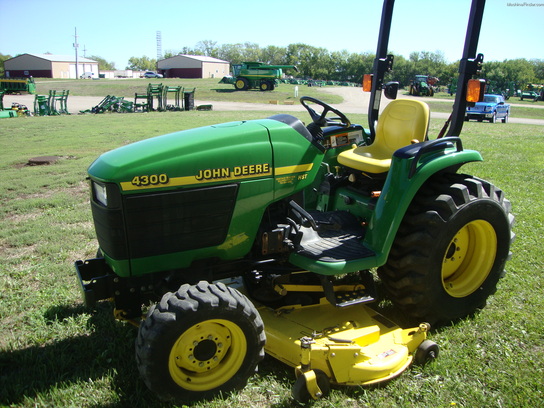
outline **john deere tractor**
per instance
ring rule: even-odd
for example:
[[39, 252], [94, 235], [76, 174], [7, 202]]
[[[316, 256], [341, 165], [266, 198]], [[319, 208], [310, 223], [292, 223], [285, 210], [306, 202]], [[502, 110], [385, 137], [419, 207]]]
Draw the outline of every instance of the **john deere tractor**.
[[434, 86], [438, 82], [438, 78], [434, 77], [430, 77], [426, 75], [415, 75], [414, 79], [411, 82], [409, 90], [409, 94], [415, 96], [434, 96]]
[[[475, 53], [485, 0], [473, 0], [453, 113], [437, 138], [429, 136], [429, 106], [418, 100], [392, 100], [378, 117], [381, 95], [395, 99], [399, 84], [384, 82], [384, 75], [393, 67], [393, 57], [386, 54], [394, 1], [385, 0], [373, 74], [364, 79], [371, 92], [368, 128], [352, 123], [343, 112], [317, 99], [303, 96], [300, 101], [311, 117], [307, 125], [293, 115], [281, 114], [258, 120], [232, 122], [177, 132], [127, 145], [101, 155], [89, 168], [92, 214], [100, 248], [97, 258], [76, 262], [76, 269], [87, 306], [104, 299], [113, 300], [117, 317], [140, 326], [136, 342], [136, 363], [145, 384], [162, 399], [184, 401], [208, 398], [243, 387], [266, 352], [296, 369], [293, 396], [301, 402], [326, 396], [331, 385], [370, 385], [399, 376], [412, 362], [424, 363], [438, 355], [438, 346], [426, 337], [431, 323], [448, 323], [481, 309], [503, 275], [512, 237], [512, 208], [503, 191], [481, 178], [459, 172], [464, 164], [483, 160], [479, 152], [465, 149], [460, 137], [467, 101], [477, 102], [486, 83], [472, 78], [478, 74], [484, 56]], [[374, 284], [379, 281], [387, 296], [415, 325], [403, 329], [366, 304], [376, 299]]]

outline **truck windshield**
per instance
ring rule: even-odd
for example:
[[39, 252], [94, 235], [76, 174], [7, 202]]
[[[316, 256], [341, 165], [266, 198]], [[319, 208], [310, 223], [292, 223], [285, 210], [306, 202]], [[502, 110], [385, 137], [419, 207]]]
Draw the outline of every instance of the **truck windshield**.
[[499, 103], [500, 101], [498, 96], [495, 96], [488, 95], [484, 96], [484, 102], [493, 103]]

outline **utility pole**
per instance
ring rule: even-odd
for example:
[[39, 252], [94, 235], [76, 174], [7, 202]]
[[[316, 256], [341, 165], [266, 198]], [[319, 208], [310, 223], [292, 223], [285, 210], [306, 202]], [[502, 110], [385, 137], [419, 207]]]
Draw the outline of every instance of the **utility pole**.
[[75, 36], [75, 43], [74, 41], [73, 46], [75, 49], [75, 62], [76, 66], [75, 67], [76, 79], [80, 78], [79, 77], [78, 72], [78, 49], [79, 45], [77, 41], [78, 38], [77, 33], [77, 26], [75, 29], [75, 33], [74, 38]]

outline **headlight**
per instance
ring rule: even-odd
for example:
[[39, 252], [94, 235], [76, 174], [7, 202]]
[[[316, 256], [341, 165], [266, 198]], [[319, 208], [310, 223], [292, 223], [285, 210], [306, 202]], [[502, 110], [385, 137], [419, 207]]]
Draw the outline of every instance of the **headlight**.
[[94, 181], [92, 182], [93, 188], [94, 196], [96, 200], [104, 206], [107, 207], [108, 199], [107, 194], [107, 190], [105, 185]]

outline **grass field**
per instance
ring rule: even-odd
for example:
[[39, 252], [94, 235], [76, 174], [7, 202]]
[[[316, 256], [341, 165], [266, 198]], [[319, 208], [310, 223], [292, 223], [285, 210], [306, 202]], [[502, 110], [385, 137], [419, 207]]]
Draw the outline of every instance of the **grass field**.
[[[2, 120], [0, 138], [0, 348], [0, 407], [161, 407], [172, 406], [158, 402], [139, 378], [134, 358], [135, 327], [113, 320], [111, 304], [103, 303], [91, 311], [82, 306], [73, 268], [74, 260], [93, 257], [97, 248], [89, 207], [86, 168], [101, 153], [127, 143], [178, 130], [227, 121], [269, 116], [274, 112], [194, 112], [153, 113], [143, 115], [96, 115], [20, 118]], [[465, 124], [463, 136], [464, 148], [480, 150], [485, 162], [465, 165], [464, 171], [489, 180], [504, 190], [513, 205], [517, 238], [512, 249], [514, 254], [496, 293], [480, 313], [451, 325], [433, 330], [429, 336], [441, 346], [441, 356], [428, 366], [411, 368], [398, 378], [378, 387], [341, 387], [333, 389], [329, 398], [316, 402], [313, 407], [512, 407], [540, 407], [544, 402], [544, 298], [541, 284], [544, 262], [540, 256], [544, 226], [544, 201], [540, 196], [544, 180], [544, 126], [513, 124], [486, 126], [472, 122]], [[191, 406], [205, 408], [222, 407], [287, 408], [294, 405], [289, 392], [294, 379], [293, 370], [268, 357], [259, 365], [259, 371], [242, 392]], [[49, 166], [27, 166], [30, 157], [56, 154], [61, 160]], [[432, 119], [430, 135], [436, 135], [443, 121]], [[366, 123], [365, 116], [349, 115], [353, 122]], [[396, 314], [383, 301], [384, 314]]]
[[[70, 90], [70, 95], [79, 96], [102, 96], [111, 95], [133, 99], [135, 93], [145, 93], [149, 83], [161, 83], [168, 86], [182, 86], [186, 91], [196, 89], [195, 96], [198, 100], [211, 101], [230, 101], [254, 103], [267, 103], [271, 100], [290, 101], [299, 100], [294, 97], [294, 89], [295, 85], [281, 84], [273, 91], [263, 92], [256, 90], [241, 92], [235, 90], [233, 85], [219, 84], [219, 79], [195, 79], [162, 78], [158, 79], [127, 79], [111, 80], [107, 79], [95, 80], [68, 80], [42, 79], [36, 80], [37, 94], [48, 94], [50, 89], [60, 90], [65, 89]], [[333, 104], [341, 102], [342, 98], [336, 95], [320, 92], [318, 88], [299, 85], [300, 89], [304, 88], [304, 95], [318, 97], [327, 102]]]
[[[272, 92], [262, 92], [255, 90], [244, 92], [235, 91], [233, 85], [219, 84], [219, 79], [194, 79], [162, 78], [160, 79], [120, 79], [112, 80], [106, 79], [96, 80], [36, 79], [37, 93], [47, 95], [51, 89], [59, 91], [65, 89], [69, 90], [71, 96], [92, 96], [103, 97], [110, 95], [126, 98], [131, 101], [136, 93], [145, 93], [149, 83], [162, 83], [169, 86], [183, 86], [185, 90], [196, 89], [195, 98], [201, 101], [261, 103], [267, 103], [271, 100], [277, 100], [282, 103], [287, 102], [298, 103], [298, 98], [293, 97], [295, 85], [281, 84]], [[516, 104], [511, 109], [511, 116], [518, 118], [525, 118], [540, 119], [544, 118], [544, 109], [532, 109], [544, 106], [544, 102], [521, 101], [516, 97], [512, 97], [507, 103]], [[300, 95], [304, 95], [318, 98], [330, 104], [337, 104], [343, 101], [341, 96], [322, 91], [318, 88], [299, 85]], [[425, 99], [433, 112], [451, 112], [454, 98], [445, 92], [435, 94], [436, 101]], [[407, 96], [408, 91], [399, 91]]]

